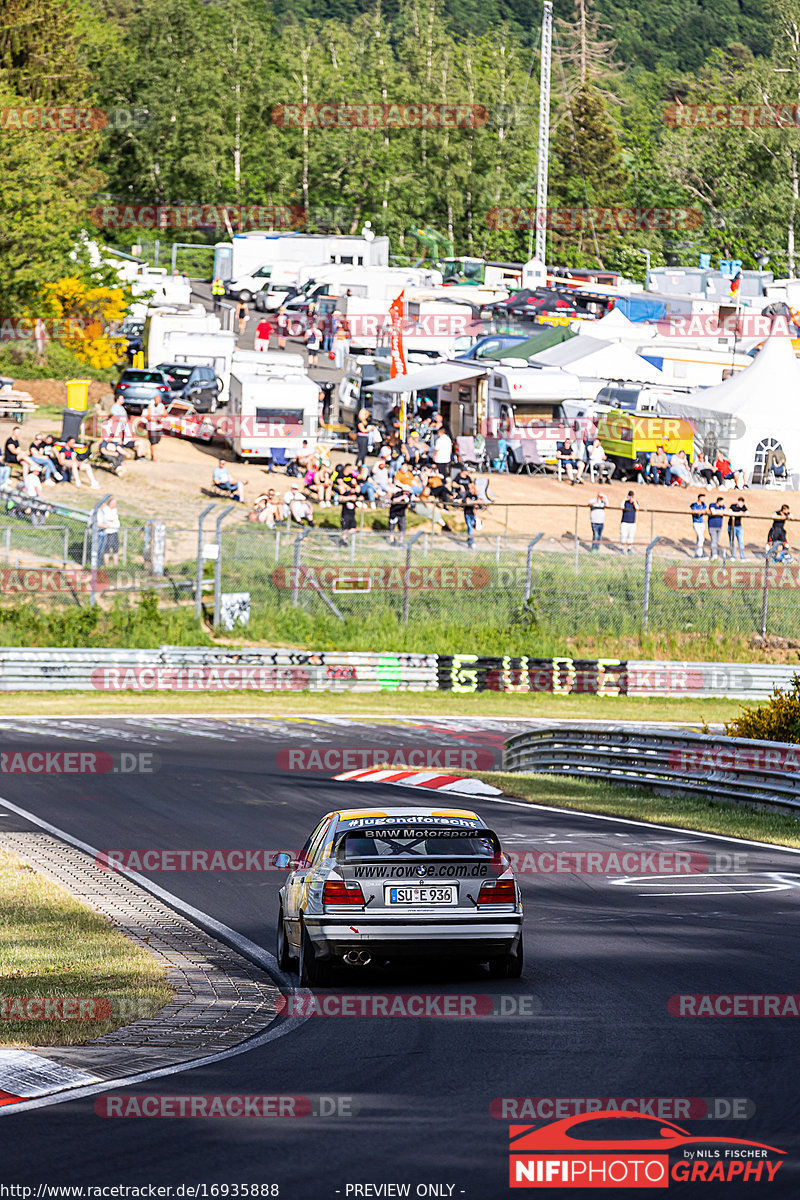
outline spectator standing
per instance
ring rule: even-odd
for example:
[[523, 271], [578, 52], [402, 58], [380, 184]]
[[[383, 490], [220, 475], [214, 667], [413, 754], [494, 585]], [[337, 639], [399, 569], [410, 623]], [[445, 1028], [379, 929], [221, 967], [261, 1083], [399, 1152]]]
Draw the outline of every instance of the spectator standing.
[[723, 515], [725, 511], [725, 505], [722, 497], [718, 497], [708, 506], [708, 524], [710, 543], [710, 559], [714, 559], [718, 557], [719, 547], [719, 542], [723, 521]]
[[407, 512], [411, 501], [410, 489], [401, 483], [395, 489], [390, 498], [388, 519], [389, 537], [389, 544], [395, 545], [395, 533], [399, 534], [399, 544], [402, 545], [406, 529]]
[[221, 277], [216, 276], [213, 281], [211, 287], [211, 292], [213, 299], [214, 312], [218, 311], [220, 307], [225, 294], [225, 286]]
[[477, 523], [477, 510], [480, 504], [480, 499], [474, 482], [470, 481], [469, 486], [462, 496], [462, 501], [467, 537], [467, 544], [469, 549], [474, 549], [474, 535]]
[[356, 437], [357, 451], [356, 466], [360, 466], [364, 464], [370, 445], [370, 417], [367, 409], [361, 408], [357, 414]]
[[351, 474], [341, 476], [339, 484], [339, 489], [341, 512], [341, 529], [340, 544], [347, 545], [356, 528], [356, 508], [359, 497], [359, 488], [357, 482]]
[[629, 490], [623, 503], [620, 530], [620, 546], [621, 552], [628, 554], [632, 553], [635, 539], [637, 515], [640, 507], [633, 491]]
[[707, 511], [704, 493], [699, 493], [697, 499], [690, 505], [690, 509], [692, 520], [693, 532], [696, 539], [696, 544], [694, 557], [700, 559], [704, 557], [704, 551], [705, 529], [704, 518]]
[[156, 448], [163, 436], [164, 420], [167, 410], [161, 399], [153, 398], [145, 410], [144, 415], [150, 451], [151, 461], [156, 462]]
[[432, 455], [432, 460], [433, 464], [443, 470], [445, 476], [452, 460], [453, 446], [452, 440], [445, 431], [443, 425], [439, 425], [433, 442]]
[[99, 510], [97, 516], [97, 523], [99, 534], [98, 561], [102, 567], [106, 554], [110, 555], [114, 565], [118, 565], [119, 557], [119, 543], [120, 519], [116, 500], [112, 495]]
[[786, 520], [790, 518], [790, 510], [788, 505], [784, 503], [774, 515], [772, 524], [767, 536], [767, 547], [773, 551], [776, 560], [780, 561], [787, 548], [787, 539], [785, 525]]
[[728, 532], [731, 557], [736, 559], [736, 547], [738, 547], [740, 561], [745, 559], [745, 553], [742, 522], [742, 515], [748, 511], [743, 497], [738, 497], [730, 507], [728, 521]]
[[605, 520], [605, 510], [608, 504], [608, 500], [604, 493], [598, 492], [595, 498], [590, 501], [590, 519], [592, 531], [592, 541], [591, 550], [597, 552], [599, 551], [603, 533]]
[[277, 335], [277, 346], [279, 350], [285, 350], [286, 346], [286, 337], [288, 330], [288, 318], [285, 308], [281, 306], [276, 317]]
[[273, 327], [268, 318], [265, 317], [257, 324], [255, 336], [254, 347], [256, 351], [268, 351], [270, 348], [270, 343], [273, 331]]
[[249, 311], [247, 303], [240, 301], [238, 305], [236, 314], [238, 326], [239, 336], [243, 336], [246, 330], [249, 317]]
[[318, 356], [322, 340], [322, 332], [317, 323], [312, 318], [312, 322], [305, 334], [304, 338], [308, 354], [308, 367], [312, 368], [316, 368], [318, 364]]

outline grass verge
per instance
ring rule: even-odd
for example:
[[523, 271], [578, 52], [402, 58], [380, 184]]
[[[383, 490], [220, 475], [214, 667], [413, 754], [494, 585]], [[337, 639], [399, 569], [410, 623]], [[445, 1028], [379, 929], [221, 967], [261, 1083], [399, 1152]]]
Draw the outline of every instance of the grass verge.
[[56, 692], [0, 693], [0, 717], [96, 715], [106, 717], [136, 715], [247, 717], [279, 718], [312, 715], [350, 715], [354, 717], [438, 717], [467, 716], [486, 719], [527, 718], [542, 720], [583, 720], [716, 724], [731, 719], [756, 703], [724, 699], [661, 698], [617, 696], [532, 694], [488, 692], [473, 693], [388, 691], [363, 693], [341, 692], [316, 693], [247, 691], [186, 693], [174, 692]]
[[710, 799], [680, 795], [669, 796], [641, 787], [626, 787], [546, 775], [526, 775], [494, 772], [476, 773], [478, 777], [503, 790], [509, 796], [523, 799], [531, 803], [628, 818], [669, 826], [678, 826], [702, 832], [755, 840], [781, 846], [800, 848], [800, 817], [790, 813], [764, 812], [739, 804], [719, 802]]
[[[66, 889], [44, 877], [13, 854], [0, 849], [0, 986], [3, 998], [0, 1021], [0, 1046], [80, 1045], [133, 1021], [154, 1016], [174, 996], [163, 967], [145, 950], [116, 929], [102, 916], [74, 898]], [[83, 1005], [84, 1019], [13, 1019], [13, 1014], [28, 1011], [12, 1004], [14, 999], [27, 1002], [33, 998], [105, 1001], [104, 1005]], [[87, 1019], [90, 1014], [110, 1011], [112, 1016], [102, 1019]], [[50, 1005], [50, 1014], [63, 1012], [61, 1007]]]

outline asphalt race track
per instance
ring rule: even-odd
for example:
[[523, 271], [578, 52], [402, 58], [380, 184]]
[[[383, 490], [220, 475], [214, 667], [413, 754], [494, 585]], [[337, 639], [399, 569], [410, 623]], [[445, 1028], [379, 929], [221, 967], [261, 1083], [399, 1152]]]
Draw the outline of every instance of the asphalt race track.
[[[480, 1199], [512, 1194], [508, 1184], [508, 1122], [491, 1115], [492, 1100], [504, 1097], [575, 1098], [706, 1098], [747, 1100], [746, 1117], [714, 1120], [670, 1116], [693, 1134], [748, 1139], [781, 1148], [788, 1156], [774, 1182], [670, 1183], [671, 1195], [800, 1197], [800, 1073], [796, 1017], [673, 1017], [667, 1003], [673, 994], [784, 994], [799, 991], [797, 966], [800, 854], [527, 805], [450, 799], [447, 805], [475, 807], [498, 833], [507, 850], [692, 851], [705, 853], [713, 865], [703, 874], [673, 878], [523, 873], [526, 967], [522, 980], [491, 981], [483, 968], [419, 967], [342, 976], [339, 991], [492, 996], [523, 1015], [472, 1017], [311, 1017], [287, 1036], [227, 1060], [127, 1089], [138, 1094], [318, 1094], [351, 1098], [356, 1116], [296, 1119], [105, 1119], [95, 1114], [92, 1096], [1, 1117], [2, 1182], [7, 1185], [152, 1185], [278, 1184], [281, 1200], [312, 1200], [404, 1194], [385, 1190], [353, 1190], [354, 1185], [410, 1184], [409, 1194]], [[460, 719], [359, 723], [343, 719], [249, 720], [133, 718], [0, 721], [0, 745], [4, 750], [59, 749], [154, 752], [159, 762], [154, 774], [0, 775], [0, 796], [98, 848], [300, 848], [320, 816], [334, 807], [425, 803], [412, 790], [332, 782], [331, 772], [287, 770], [283, 750], [340, 747], [404, 746], [498, 751], [504, 737], [525, 723]], [[159, 885], [272, 952], [280, 873], [250, 873], [163, 872], [152, 877]], [[0, 808], [0, 831], [30, 828], [19, 817]], [[589, 1195], [589, 1189], [539, 1186], [548, 1195]], [[734, 874], [728, 861], [734, 852], [745, 855]]]

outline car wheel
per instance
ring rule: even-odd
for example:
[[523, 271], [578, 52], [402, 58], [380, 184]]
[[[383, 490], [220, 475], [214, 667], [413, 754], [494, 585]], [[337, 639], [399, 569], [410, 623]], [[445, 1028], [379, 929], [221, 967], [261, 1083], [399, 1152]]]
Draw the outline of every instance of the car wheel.
[[286, 934], [284, 915], [282, 905], [279, 910], [277, 925], [276, 946], [276, 955], [279, 967], [283, 971], [289, 971], [294, 961], [289, 950], [289, 945]]
[[300, 952], [299, 965], [299, 981], [302, 987], [326, 987], [330, 980], [331, 972], [329, 964], [320, 962], [303, 923], [301, 922]]
[[489, 960], [489, 973], [492, 978], [505, 979], [513, 979], [520, 978], [523, 972], [524, 960], [523, 940], [521, 934], [516, 951], [510, 954], [497, 957]]
[[242, 290], [239, 294], [238, 300], [247, 304], [251, 303], [253, 298], [251, 293], [246, 290]]

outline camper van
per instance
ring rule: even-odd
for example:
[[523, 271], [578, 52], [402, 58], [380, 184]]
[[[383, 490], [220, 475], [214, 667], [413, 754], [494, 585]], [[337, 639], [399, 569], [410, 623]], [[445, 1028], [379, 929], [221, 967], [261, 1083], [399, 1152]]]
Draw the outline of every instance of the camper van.
[[281, 367], [272, 363], [256, 364], [247, 362], [237, 364], [231, 375], [226, 441], [237, 459], [256, 461], [271, 459], [276, 449], [285, 451], [288, 456], [297, 455], [305, 439], [311, 447], [316, 444], [319, 425], [319, 386], [306, 375], [291, 371], [283, 371]]
[[168, 304], [189, 305], [191, 301], [191, 282], [184, 276], [170, 275], [165, 268], [160, 268], [143, 265], [131, 280], [130, 285], [133, 296], [140, 298], [151, 298], [151, 302], [157, 304]]
[[165, 339], [168, 332], [217, 332], [221, 330], [221, 324], [218, 317], [208, 312], [201, 303], [186, 305], [173, 305], [149, 308], [142, 336], [147, 366], [152, 367], [160, 362], [169, 360]]

